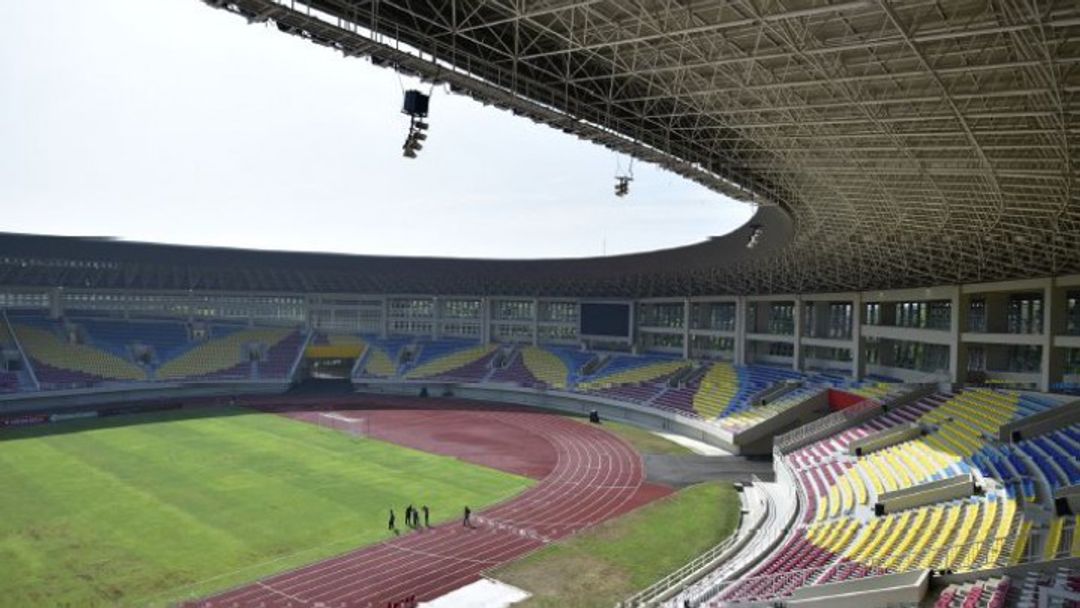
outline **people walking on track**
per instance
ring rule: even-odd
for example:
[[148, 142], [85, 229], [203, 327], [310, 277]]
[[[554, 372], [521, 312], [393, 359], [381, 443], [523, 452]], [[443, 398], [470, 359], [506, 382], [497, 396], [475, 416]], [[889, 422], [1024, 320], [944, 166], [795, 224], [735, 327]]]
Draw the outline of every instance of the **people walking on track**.
[[414, 527], [414, 508], [410, 503], [406, 509], [406, 525], [409, 527]]
[[430, 513], [427, 505], [423, 505], [422, 509], [424, 517], [424, 527], [430, 527], [430, 522], [429, 517]]
[[472, 528], [471, 515], [471, 509], [467, 506], [465, 506], [464, 509], [463, 523], [463, 527]]

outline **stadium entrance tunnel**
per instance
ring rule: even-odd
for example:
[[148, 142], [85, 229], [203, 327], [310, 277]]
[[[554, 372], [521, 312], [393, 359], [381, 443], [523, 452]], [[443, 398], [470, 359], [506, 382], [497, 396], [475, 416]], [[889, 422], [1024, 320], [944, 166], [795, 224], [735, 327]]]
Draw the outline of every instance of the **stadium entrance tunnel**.
[[346, 380], [350, 377], [352, 370], [363, 351], [361, 346], [353, 344], [345, 345], [312, 345], [305, 348], [301, 366], [298, 372], [300, 379]]

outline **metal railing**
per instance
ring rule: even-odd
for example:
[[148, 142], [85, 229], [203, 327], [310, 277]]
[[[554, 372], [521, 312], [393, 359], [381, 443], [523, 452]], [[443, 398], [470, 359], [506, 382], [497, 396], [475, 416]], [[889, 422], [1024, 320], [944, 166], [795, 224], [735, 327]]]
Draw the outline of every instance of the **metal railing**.
[[0, 309], [0, 314], [3, 318], [3, 321], [14, 344], [21, 357], [24, 368], [37, 390], [43, 390], [41, 382], [37, 378], [36, 373], [28, 355], [26, 353], [12, 325], [5, 309]]
[[[803, 499], [788, 467], [777, 456], [776, 481], [772, 487], [781, 491], [782, 495], [758, 485], [748, 488], [746, 492], [759, 487], [763, 511], [760, 518], [742, 532], [738, 545], [733, 548], [733, 554], [713, 564], [710, 571], [697, 574], [694, 578], [682, 581], [667, 594], [650, 603], [639, 605], [652, 606], [667, 605], [680, 607], [687, 601], [707, 593], [719, 583], [729, 580], [735, 580], [743, 573], [768, 560], [775, 550], [786, 543], [790, 538], [793, 523], [797, 520]], [[761, 481], [755, 478], [755, 485]]]
[[616, 608], [633, 608], [655, 606], [677, 592], [698, 573], [711, 567], [728, 551], [734, 546], [738, 539], [736, 535], [731, 535], [720, 543], [673, 572], [641, 591], [631, 596], [619, 604]]
[[287, 381], [292, 382], [295, 378], [297, 370], [304, 359], [305, 353], [307, 348], [313, 340], [315, 334], [315, 330], [309, 330], [305, 339], [301, 345], [294, 359], [291, 364], [288, 372], [286, 378]]

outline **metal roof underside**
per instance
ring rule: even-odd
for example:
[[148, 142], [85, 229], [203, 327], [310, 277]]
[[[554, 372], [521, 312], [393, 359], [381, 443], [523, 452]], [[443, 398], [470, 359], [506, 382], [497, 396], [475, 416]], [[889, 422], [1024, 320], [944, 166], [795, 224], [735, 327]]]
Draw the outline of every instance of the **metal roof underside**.
[[[309, 3], [256, 0], [229, 3], [257, 20], [270, 19], [284, 29], [348, 51], [350, 38], [333, 36], [335, 31], [372, 43], [355, 51], [404, 70], [445, 80], [463, 75], [558, 112], [563, 118], [545, 120], [560, 128], [583, 121], [626, 137], [643, 152], [656, 149], [719, 177], [710, 185], [731, 194], [744, 187], [790, 211], [797, 226], [795, 238], [782, 254], [733, 268], [720, 262], [701, 288], [755, 292], [823, 291], [953, 283], [1055, 274], [1080, 270], [1080, 223], [1077, 145], [1080, 128], [1080, 4], [1073, 1], [781, 1], [605, 0], [509, 1], [313, 0]], [[436, 73], [399, 58], [410, 53], [441, 67]], [[492, 94], [454, 87], [480, 98]]]
[[932, 1], [708, 0], [376, 0], [203, 0], [281, 30], [396, 69], [448, 84], [451, 89], [662, 165], [729, 195], [780, 206], [794, 221], [794, 234], [787, 246], [736, 262], [721, 256], [690, 268], [612, 268], [608, 278], [582, 276], [583, 285], [545, 283], [547, 272], [503, 286], [514, 292], [640, 295], [815, 292], [910, 287], [1080, 272], [1080, 196], [1077, 146], [1080, 127], [1080, 4], [1075, 1], [985, 0]]

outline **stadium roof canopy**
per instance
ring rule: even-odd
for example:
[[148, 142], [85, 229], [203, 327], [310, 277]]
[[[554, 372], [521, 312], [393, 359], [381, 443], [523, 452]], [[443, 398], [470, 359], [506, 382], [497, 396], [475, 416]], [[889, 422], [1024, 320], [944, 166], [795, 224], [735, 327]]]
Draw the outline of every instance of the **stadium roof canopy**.
[[377, 276], [381, 291], [622, 295], [824, 292], [984, 281], [1080, 271], [1080, 5], [1074, 0], [827, 1], [797, 0], [203, 0], [260, 23], [422, 78], [576, 135], [659, 164], [728, 195], [762, 205], [755, 222], [763, 227], [767, 246], [745, 251], [746, 228], [723, 240], [656, 253], [577, 261], [513, 262], [350, 257], [356, 285]]

